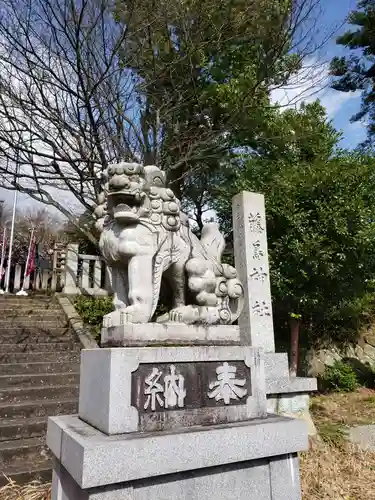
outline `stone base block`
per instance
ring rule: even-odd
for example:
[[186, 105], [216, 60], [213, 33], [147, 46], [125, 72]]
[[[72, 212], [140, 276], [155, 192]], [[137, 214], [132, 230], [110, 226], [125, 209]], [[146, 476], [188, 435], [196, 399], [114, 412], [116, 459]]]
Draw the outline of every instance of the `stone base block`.
[[309, 436], [315, 436], [317, 433], [315, 425], [310, 414], [310, 398], [309, 394], [300, 393], [296, 394], [291, 393], [289, 394], [270, 395], [267, 399], [267, 412], [276, 414], [293, 418], [298, 418], [303, 420], [307, 423]]
[[[160, 344], [167, 345], [240, 345], [240, 334], [238, 326], [228, 325], [207, 326], [201, 325], [190, 325], [179, 323], [164, 323], [166, 324], [152, 323], [144, 324], [128, 323], [120, 324], [122, 313], [114, 311], [111, 315], [103, 318], [103, 327], [101, 331], [101, 346], [106, 347], [151, 346]], [[113, 319], [114, 313], [117, 316]], [[111, 323], [116, 320], [115, 324]]]
[[212, 424], [243, 421], [266, 415], [266, 397], [263, 353], [260, 349], [243, 346], [210, 347], [165, 347], [115, 348], [83, 350], [81, 356], [79, 414], [81, 419], [107, 434], [119, 434], [138, 431], [173, 430], [204, 424], [208, 425]]
[[245, 498], [251, 500], [301, 500], [297, 453], [308, 448], [306, 425], [301, 421], [274, 416], [243, 423], [189, 429], [179, 433], [162, 432], [119, 436], [107, 436], [73, 416], [49, 418], [47, 442], [55, 458], [52, 500], [169, 500], [177, 498], [184, 500], [241, 500]]
[[305, 393], [309, 393], [313, 392], [317, 390], [317, 381], [315, 378], [299, 377], [285, 377], [274, 379], [268, 378], [266, 372], [266, 386], [267, 394], [272, 394]]
[[312, 436], [316, 435], [316, 429], [310, 414], [309, 405], [310, 393], [317, 390], [317, 382], [315, 378], [293, 377], [289, 377], [288, 358], [286, 353], [265, 353], [265, 360], [266, 385], [267, 399], [267, 411], [279, 415], [302, 419], [307, 423], [309, 435]]
[[265, 366], [266, 378], [270, 379], [285, 378], [289, 378], [289, 368], [288, 357], [287, 353], [265, 352]]
[[315, 436], [317, 432], [310, 413], [310, 393], [317, 391], [317, 381], [315, 378], [295, 377], [283, 377], [276, 379], [266, 379], [267, 403], [267, 411], [279, 415], [302, 419], [307, 423], [309, 436]]

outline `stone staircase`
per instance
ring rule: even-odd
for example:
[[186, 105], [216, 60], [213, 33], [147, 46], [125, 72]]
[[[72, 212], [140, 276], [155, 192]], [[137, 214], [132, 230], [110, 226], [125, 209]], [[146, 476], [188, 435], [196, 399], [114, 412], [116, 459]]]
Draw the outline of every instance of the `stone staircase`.
[[48, 416], [77, 413], [78, 401], [79, 363], [80, 343], [69, 327], [63, 311], [54, 297], [40, 296], [26, 297], [0, 296], [0, 484], [4, 484], [7, 476], [20, 483], [34, 478], [49, 479], [51, 475], [51, 467], [45, 441], [45, 435]]

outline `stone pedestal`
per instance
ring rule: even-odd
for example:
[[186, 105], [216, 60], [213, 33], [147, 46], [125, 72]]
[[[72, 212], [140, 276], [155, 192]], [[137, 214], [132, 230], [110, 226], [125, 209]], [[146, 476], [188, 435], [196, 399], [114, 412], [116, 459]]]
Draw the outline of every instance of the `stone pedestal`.
[[[47, 442], [54, 456], [53, 500], [171, 500], [177, 498], [189, 500], [241, 500], [245, 497], [251, 500], [300, 500], [299, 470], [297, 453], [308, 448], [307, 426], [304, 421], [267, 414], [266, 394], [272, 387], [272, 380], [265, 377], [265, 366], [271, 376], [280, 372], [285, 360], [264, 355], [261, 348], [238, 346], [139, 347], [91, 349], [82, 351], [79, 415], [49, 418]], [[284, 377], [285, 388], [289, 380]]]
[[[82, 350], [79, 407], [79, 417], [96, 428], [109, 435], [140, 431], [173, 430], [180, 430], [191, 426], [243, 421], [266, 415], [266, 398], [263, 354], [260, 349], [241, 346], [220, 347], [216, 346], [201, 347], [121, 348]], [[226, 368], [228, 384], [232, 384], [233, 391], [222, 395], [214, 389], [219, 387], [219, 380]], [[175, 396], [168, 400], [167, 391], [171, 389]], [[173, 389], [169, 381], [175, 384]]]
[[210, 500], [301, 500], [297, 452], [308, 447], [305, 422], [276, 416], [241, 423], [220, 425], [208, 427], [199, 426], [181, 432], [133, 433], [117, 436], [108, 436], [74, 416], [49, 418], [47, 442], [56, 458], [54, 465], [52, 500]]
[[199, 325], [188, 325], [181, 323], [168, 323], [162, 324], [158, 323], [140, 324], [123, 323], [123, 319], [124, 313], [116, 311], [106, 315], [103, 319], [103, 327], [101, 331], [101, 347], [108, 347], [151, 346], [159, 345], [240, 345], [240, 331], [238, 326], [232, 325], [217, 325], [213, 326]]

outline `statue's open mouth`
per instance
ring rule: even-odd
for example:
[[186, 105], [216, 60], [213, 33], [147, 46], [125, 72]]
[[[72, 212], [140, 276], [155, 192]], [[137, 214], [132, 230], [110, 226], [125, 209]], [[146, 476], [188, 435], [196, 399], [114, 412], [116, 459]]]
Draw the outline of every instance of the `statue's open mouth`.
[[141, 203], [141, 199], [138, 192], [134, 193], [130, 192], [113, 192], [108, 194], [108, 200], [112, 206], [113, 214], [115, 219], [119, 219], [131, 221], [132, 220], [137, 220], [139, 217], [138, 211]]

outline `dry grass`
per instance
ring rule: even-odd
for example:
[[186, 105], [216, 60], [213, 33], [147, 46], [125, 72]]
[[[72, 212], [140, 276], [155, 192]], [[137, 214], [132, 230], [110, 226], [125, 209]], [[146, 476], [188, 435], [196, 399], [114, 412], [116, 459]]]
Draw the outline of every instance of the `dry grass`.
[[[316, 396], [312, 400], [312, 416], [321, 438], [312, 440], [309, 452], [301, 454], [301, 479], [303, 495], [303, 500], [375, 500], [375, 453], [371, 453], [360, 450], [345, 440], [346, 431], [350, 426], [375, 423], [375, 391], [364, 389], [360, 389], [354, 393], [346, 394], [336, 394]], [[50, 484], [30, 483], [21, 487], [10, 480], [9, 484], [0, 489], [0, 500], [51, 500]]]
[[375, 454], [362, 451], [349, 443], [342, 447], [335, 447], [319, 441], [314, 441], [309, 452], [301, 454], [301, 477], [303, 496], [303, 500], [375, 500], [375, 483], [374, 479], [375, 469]]
[[0, 489], [0, 500], [51, 500], [51, 485], [37, 482], [32, 482], [25, 485], [17, 485], [14, 481], [9, 480], [8, 484]]
[[320, 395], [312, 398], [311, 411], [313, 419], [320, 437], [312, 441], [310, 451], [301, 455], [301, 476], [303, 495], [303, 500], [375, 500], [375, 453], [365, 452], [346, 440], [346, 433], [350, 426], [375, 424], [375, 391], [363, 388], [353, 393], [338, 393], [327, 395]]
[[311, 411], [313, 419], [318, 429], [321, 424], [330, 423], [347, 427], [347, 426], [375, 424], [375, 391], [370, 389], [362, 388], [352, 393], [337, 393], [312, 397], [311, 407]]

